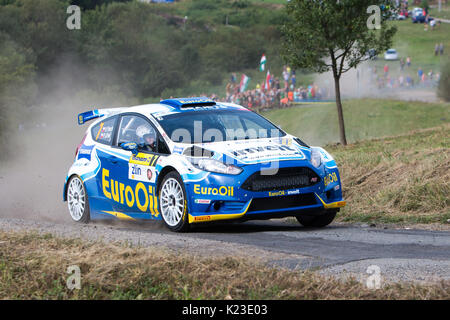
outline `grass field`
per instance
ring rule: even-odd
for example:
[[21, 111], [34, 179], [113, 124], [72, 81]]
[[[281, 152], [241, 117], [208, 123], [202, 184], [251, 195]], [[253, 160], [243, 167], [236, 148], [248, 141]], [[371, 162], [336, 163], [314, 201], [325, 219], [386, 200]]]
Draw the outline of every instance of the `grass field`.
[[[7, 233], [0, 230], [0, 299], [205, 299], [449, 299], [449, 282], [444, 282], [425, 285], [407, 283], [385, 284], [382, 290], [371, 290], [354, 279], [342, 280], [321, 276], [316, 273], [270, 268], [249, 259], [232, 257], [208, 258], [168, 252], [160, 248], [133, 248], [118, 244], [95, 243], [78, 240], [56, 238], [49, 234], [41, 235], [30, 233]], [[66, 286], [68, 277], [67, 268], [73, 265], [79, 266], [81, 273], [81, 289], [69, 290]]]
[[[404, 74], [409, 74], [416, 80], [417, 71], [420, 66], [426, 74], [431, 70], [435, 73], [440, 71], [442, 65], [449, 59], [450, 41], [450, 24], [442, 22], [440, 26], [433, 30], [424, 31], [424, 24], [413, 24], [410, 19], [403, 21], [398, 21], [392, 22], [399, 28], [394, 38], [392, 47], [397, 49], [399, 56], [405, 59], [409, 56], [411, 59], [411, 68], [405, 67]], [[381, 74], [385, 63], [389, 66], [391, 74], [399, 74], [400, 70], [400, 65], [399, 61], [386, 61], [382, 58], [384, 53], [381, 53], [377, 59], [369, 64], [376, 66], [379, 74]], [[434, 56], [435, 43], [444, 43], [444, 55]]]
[[437, 18], [446, 19], [450, 20], [450, 4], [444, 5], [446, 4], [442, 4], [441, 12], [439, 12], [437, 6], [432, 8], [431, 7], [430, 14], [431, 16]]
[[400, 136], [382, 139], [365, 141], [346, 146], [327, 146], [326, 149], [336, 158], [341, 174], [344, 195], [348, 204], [338, 215], [340, 221], [359, 222], [392, 223], [446, 223], [450, 216], [450, 123], [440, 127], [421, 130]]
[[[356, 99], [352, 100], [345, 100], [343, 104], [347, 138], [350, 143], [363, 140], [403, 134], [413, 130], [433, 127], [450, 122], [450, 103], [429, 103], [374, 99]], [[334, 143], [339, 141], [339, 136], [336, 105], [333, 103], [293, 107], [285, 109], [277, 109], [261, 113], [289, 133], [297, 136], [312, 145], [324, 145], [328, 143]]]

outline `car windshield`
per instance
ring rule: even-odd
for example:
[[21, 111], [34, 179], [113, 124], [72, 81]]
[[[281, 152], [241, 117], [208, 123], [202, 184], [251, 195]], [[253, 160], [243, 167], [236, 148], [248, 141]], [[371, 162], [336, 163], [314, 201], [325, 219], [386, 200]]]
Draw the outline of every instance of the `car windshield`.
[[160, 124], [165, 131], [174, 142], [187, 143], [203, 143], [223, 141], [251, 139], [269, 138], [285, 136], [286, 134], [266, 119], [253, 112], [245, 110], [223, 110], [212, 109], [208, 110], [194, 111], [167, 115], [157, 118]]
[[387, 52], [388, 54], [392, 54], [396, 53], [396, 50], [390, 49], [392, 50], [388, 50]]

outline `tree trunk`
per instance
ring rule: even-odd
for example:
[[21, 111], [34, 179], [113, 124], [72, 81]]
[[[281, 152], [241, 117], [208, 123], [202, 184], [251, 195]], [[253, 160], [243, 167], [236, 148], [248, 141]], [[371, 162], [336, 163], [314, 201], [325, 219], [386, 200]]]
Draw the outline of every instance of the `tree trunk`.
[[340, 77], [339, 77], [335, 74], [334, 73], [335, 88], [336, 104], [338, 113], [339, 127], [340, 137], [340, 141], [342, 145], [347, 145], [347, 141], [346, 138], [344, 121], [343, 112], [340, 94]]

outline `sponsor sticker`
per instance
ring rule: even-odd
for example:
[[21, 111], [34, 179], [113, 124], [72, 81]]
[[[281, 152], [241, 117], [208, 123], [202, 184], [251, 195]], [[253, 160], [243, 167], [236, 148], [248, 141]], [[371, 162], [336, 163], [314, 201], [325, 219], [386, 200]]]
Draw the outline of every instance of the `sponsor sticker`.
[[144, 165], [149, 166], [153, 166], [153, 168], [156, 164], [156, 163], [160, 156], [151, 154], [139, 153], [136, 155], [132, 155], [129, 161], [130, 164]]
[[211, 200], [207, 199], [196, 199], [193, 201], [197, 204], [210, 204], [211, 202]]
[[329, 174], [324, 177], [324, 185], [327, 186], [332, 183], [337, 182], [338, 182], [338, 180], [337, 176], [335, 172]]
[[155, 168], [150, 166], [133, 164], [134, 163], [129, 163], [129, 167], [128, 178], [131, 180], [154, 183], [156, 177], [155, 172]]
[[291, 146], [292, 144], [292, 139], [290, 138], [284, 138], [282, 137], [281, 139], [280, 137], [278, 142], [283, 145]]
[[195, 194], [206, 195], [213, 195], [228, 196], [232, 197], [234, 194], [234, 187], [230, 186], [212, 187], [203, 187], [199, 184], [195, 184], [194, 187], [194, 192]]
[[303, 153], [302, 153], [291, 145], [267, 144], [268, 145], [263, 145], [245, 148], [230, 151], [231, 154], [240, 160], [245, 162], [261, 160], [270, 159], [274, 157], [281, 158], [288, 157], [294, 159], [303, 159], [304, 157]]
[[207, 221], [211, 220], [211, 216], [197, 216], [199, 217], [194, 217], [194, 221]]
[[88, 146], [82, 145], [79, 150], [78, 153], [78, 160], [84, 158], [90, 161], [91, 160], [91, 156], [94, 145], [90, 146]]
[[285, 195], [285, 191], [277, 191], [273, 192], [269, 192], [269, 196], [283, 196]]
[[173, 150], [173, 153], [182, 154], [183, 150], [183, 148], [178, 146], [175, 146]]

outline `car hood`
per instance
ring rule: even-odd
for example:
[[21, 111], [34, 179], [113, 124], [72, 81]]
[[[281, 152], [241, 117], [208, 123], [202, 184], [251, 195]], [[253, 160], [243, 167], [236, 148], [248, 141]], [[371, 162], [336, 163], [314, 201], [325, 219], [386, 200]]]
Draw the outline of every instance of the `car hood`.
[[188, 155], [192, 148], [197, 148], [207, 151], [212, 151], [212, 154], [207, 152], [212, 158], [234, 164], [239, 165], [253, 164], [276, 161], [297, 160], [304, 160], [309, 161], [311, 152], [310, 148], [302, 146], [294, 140], [294, 137], [287, 135], [283, 137], [247, 140], [227, 141], [189, 145], [177, 144], [174, 148], [174, 152]]

